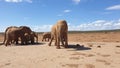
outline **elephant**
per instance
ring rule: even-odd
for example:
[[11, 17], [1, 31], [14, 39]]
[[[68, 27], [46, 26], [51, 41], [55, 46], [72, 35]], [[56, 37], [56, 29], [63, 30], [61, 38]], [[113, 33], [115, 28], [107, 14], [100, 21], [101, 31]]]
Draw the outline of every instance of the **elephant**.
[[31, 31], [30, 27], [26, 26], [22, 26], [18, 27], [21, 28], [23, 33], [24, 33], [25, 42], [24, 40], [25, 44], [28, 44], [28, 42], [25, 36], [27, 33], [29, 38], [30, 34], [31, 36], [32, 29]]
[[38, 43], [38, 34], [36, 32], [32, 31], [30, 34], [30, 38], [31, 44], [34, 44], [35, 42], [35, 37], [36, 39], [36, 43]]
[[24, 34], [26, 42], [27, 43], [29, 43], [29, 40], [31, 44], [34, 44], [35, 42], [35, 37], [36, 39], [36, 43], [38, 43], [38, 34], [36, 32], [32, 31], [30, 34], [30, 35], [27, 33]]
[[[52, 42], [54, 38], [55, 40], [55, 44], [57, 47], [55, 48], [60, 49], [60, 40], [62, 44], [66, 49], [68, 46], [68, 34], [67, 36], [68, 30], [68, 26], [66, 21], [64, 20], [59, 20], [56, 24], [52, 26], [51, 33], [51, 39], [48, 45], [49, 45], [50, 47]], [[65, 44], [64, 45], [64, 43], [65, 43]]]
[[25, 44], [28, 44], [30, 40], [30, 36], [27, 32], [26, 34], [25, 32], [24, 37]]
[[33, 31], [29, 28], [31, 27], [25, 26], [21, 26], [18, 28], [22, 28], [24, 30], [21, 30], [25, 33], [31, 34], [30, 33]]
[[42, 41], [46, 40], [44, 41], [46, 41], [47, 38], [49, 42], [49, 39], [51, 39], [51, 33], [49, 32], [44, 32], [42, 35]]
[[[6, 38], [6, 33], [7, 33], [12, 30], [19, 28], [15, 26], [9, 26], [11, 27], [7, 27], [4, 34], [4, 39], [3, 44], [5, 44]], [[11, 42], [12, 44], [12, 41]], [[16, 41], [16, 43], [17, 43], [17, 42]]]
[[[5, 46], [7, 46], [8, 45], [12, 43], [10, 43], [12, 40], [18, 40], [19, 36], [21, 40], [21, 44], [24, 44], [25, 40], [24, 37], [24, 33], [22, 28], [18, 28], [16, 29], [8, 30], [6, 33], [6, 34]], [[15, 41], [12, 42], [14, 43]]]
[[[16, 27], [14, 26], [10, 26], [12, 27], [8, 27], [5, 31], [5, 34], [3, 44], [4, 42], [6, 46], [5, 40], [6, 41], [10, 39], [8, 39], [9, 37], [9, 36], [15, 39], [10, 40], [12, 41], [11, 42], [13, 41], [14, 43], [15, 41], [17, 45], [18, 43], [19, 36], [20, 37], [22, 38], [21, 39], [25, 38], [24, 35], [26, 33], [30, 34], [31, 33], [31, 29], [29, 27], [25, 26]], [[21, 44], [25, 44], [24, 43], [22, 43], [26, 41], [24, 40], [25, 41], [21, 40]], [[20, 30], [18, 32], [21, 32], [19, 35], [18, 33], [17, 35], [17, 31], [17, 30]], [[15, 34], [12, 36], [11, 35], [11, 34]], [[11, 43], [9, 42], [9, 43], [7, 45]], [[5, 37], [8, 36], [7, 38]], [[21, 33], [23, 33], [23, 34], [21, 34]], [[20, 36], [20, 35], [21, 35], [23, 36]], [[13, 32], [14, 33], [12, 33], [12, 32]], [[14, 37], [15, 35], [15, 38]]]

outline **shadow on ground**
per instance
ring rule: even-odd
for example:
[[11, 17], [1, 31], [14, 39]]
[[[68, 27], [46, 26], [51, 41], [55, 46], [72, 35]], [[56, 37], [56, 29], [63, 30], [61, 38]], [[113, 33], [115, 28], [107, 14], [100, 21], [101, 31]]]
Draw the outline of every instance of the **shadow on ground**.
[[90, 50], [92, 49], [88, 47], [84, 47], [84, 45], [70, 45], [72, 44], [68, 45], [68, 49], [74, 49], [72, 50], [67, 50], [70, 51], [76, 51], [81, 50], [79, 51], [84, 50]]
[[[15, 44], [7, 45], [10, 46], [37, 46], [47, 44], [45, 43], [35, 43], [33, 44], [27, 44], [27, 45]], [[3, 43], [0, 43], [0, 47], [1, 45], [5, 46]]]
[[35, 44], [30, 44], [24, 45], [18, 44], [14, 46], [37, 46], [47, 44], [45, 43], [33, 43]]
[[0, 43], [0, 45], [3, 45], [3, 43]]

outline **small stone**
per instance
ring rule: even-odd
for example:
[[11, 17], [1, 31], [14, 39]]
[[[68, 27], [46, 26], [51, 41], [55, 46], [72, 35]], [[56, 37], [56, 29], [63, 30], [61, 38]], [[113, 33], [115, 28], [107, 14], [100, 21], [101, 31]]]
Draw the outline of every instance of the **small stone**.
[[99, 48], [101, 48], [101, 46], [96, 46]]
[[81, 46], [78, 44], [76, 44], [76, 46]]

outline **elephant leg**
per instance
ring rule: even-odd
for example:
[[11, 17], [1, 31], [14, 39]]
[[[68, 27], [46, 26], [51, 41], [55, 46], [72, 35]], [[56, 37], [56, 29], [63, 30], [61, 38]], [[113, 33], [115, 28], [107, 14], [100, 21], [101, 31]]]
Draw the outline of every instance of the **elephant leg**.
[[52, 37], [48, 45], [51, 46], [52, 40], [53, 42], [54, 37]]
[[33, 41], [32, 39], [31, 44], [34, 44], [34, 40]]
[[10, 42], [18, 44], [18, 38], [17, 38], [12, 41]]
[[9, 44], [13, 45], [15, 42], [15, 40], [9, 40], [11, 41], [7, 44], [11, 45]]
[[57, 43], [56, 48], [59, 49], [60, 49], [60, 37], [59, 33], [56, 37], [56, 45]]
[[44, 41], [44, 38], [42, 38], [42, 41]]
[[48, 40], [49, 42], [49, 37]]
[[8, 40], [5, 41], [5, 46], [6, 46], [10, 45], [10, 41]]
[[25, 36], [24, 42], [26, 46], [28, 44], [28, 40]]
[[46, 37], [45, 40], [46, 42]]
[[21, 45], [24, 45], [24, 43], [21, 39]]
[[65, 43], [65, 48], [68, 48], [68, 37], [66, 32], [64, 39]]
[[31, 38], [31, 44], [32, 44], [36, 43], [34, 42], [34, 38]]
[[6, 39], [5, 44], [6, 47], [8, 45], [8, 41]]
[[25, 40], [22, 36], [21, 39], [21, 45], [24, 45]]
[[53, 45], [57, 46], [57, 39], [55, 39], [55, 44]]
[[18, 38], [14, 41], [16, 41], [16, 44], [18, 44]]
[[64, 44], [64, 36], [61, 36], [60, 40], [62, 45], [62, 46], [66, 46]]
[[28, 40], [25, 40], [25, 44], [27, 45], [28, 44]]
[[61, 42], [63, 46], [65, 46], [64, 41], [65, 40], [61, 39]]
[[36, 43], [38, 43], [38, 36], [36, 39]]
[[60, 38], [58, 34], [56, 41], [57, 45], [56, 46], [57, 49], [60, 49]]

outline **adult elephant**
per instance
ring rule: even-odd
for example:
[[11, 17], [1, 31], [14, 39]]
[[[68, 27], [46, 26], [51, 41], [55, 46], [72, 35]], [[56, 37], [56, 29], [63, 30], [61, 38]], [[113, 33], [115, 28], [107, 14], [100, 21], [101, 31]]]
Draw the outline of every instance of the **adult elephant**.
[[50, 38], [51, 40], [51, 33], [49, 32], [44, 32], [42, 35], [42, 41], [46, 40], [44, 41], [46, 41], [47, 38], [48, 40], [47, 39], [48, 42]]
[[[19, 37], [21, 40], [21, 44], [24, 44], [25, 40], [24, 37], [24, 33], [22, 28], [18, 28], [16, 29], [8, 30], [6, 33], [6, 34], [5, 46], [6, 46], [12, 43], [10, 42], [13, 40], [18, 40]], [[13, 41], [13, 43], [14, 43], [14, 42]]]
[[[14, 30], [18, 28], [17, 26], [9, 26], [11, 27], [7, 27], [4, 34], [4, 39], [3, 44], [5, 44], [6, 38], [6, 33], [7, 33], [12, 30]], [[16, 43], [18, 43], [17, 41]], [[11, 42], [12, 44], [12, 41]]]
[[[25, 44], [28, 44], [28, 37], [31, 36], [32, 29], [31, 31], [30, 27], [26, 26], [21, 26], [18, 28], [21, 28], [24, 35], [23, 38], [24, 36], [24, 40]], [[17, 41], [18, 41], [18, 40], [17, 39]]]
[[[55, 40], [55, 44], [57, 47], [55, 48], [60, 49], [60, 41], [61, 41], [64, 47], [67, 48], [68, 46], [68, 34], [67, 36], [68, 30], [68, 26], [66, 21], [64, 20], [60, 20], [54, 25], [53, 26], [51, 30], [51, 39], [49, 43], [49, 45], [50, 47], [53, 40], [54, 38]], [[64, 43], [65, 43], [65, 44], [64, 45]]]

